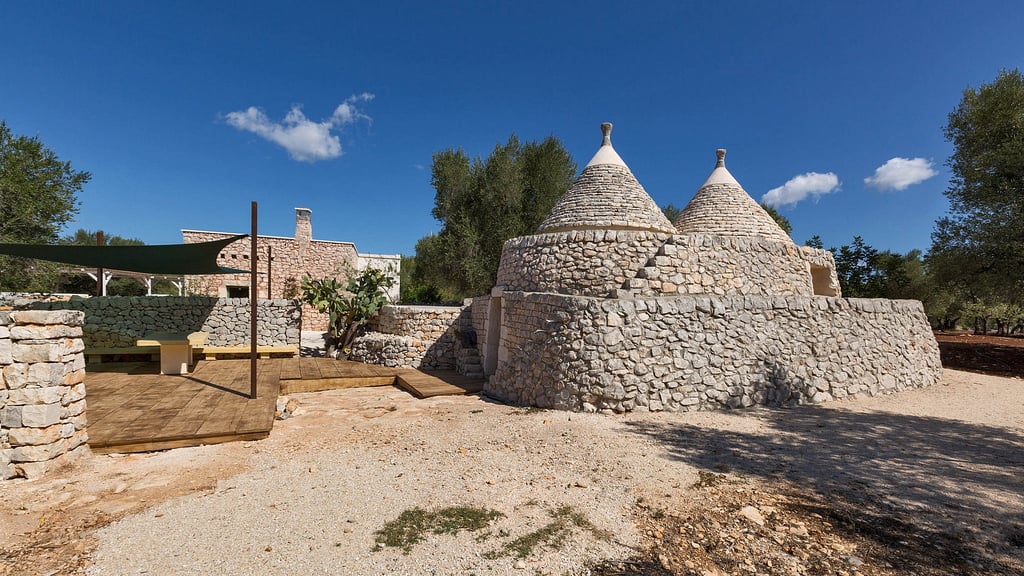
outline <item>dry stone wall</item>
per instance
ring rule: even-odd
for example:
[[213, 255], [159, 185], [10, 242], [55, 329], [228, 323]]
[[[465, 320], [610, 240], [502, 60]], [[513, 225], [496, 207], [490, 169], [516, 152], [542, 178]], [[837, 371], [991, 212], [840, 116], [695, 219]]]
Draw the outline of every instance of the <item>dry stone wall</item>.
[[349, 359], [383, 366], [431, 369], [458, 370], [465, 374], [482, 373], [476, 355], [476, 337], [467, 307], [417, 306], [385, 306], [370, 324], [370, 331], [353, 341]]
[[647, 230], [672, 233], [676, 230], [654, 201], [645, 191], [628, 168], [623, 165], [601, 163], [586, 166], [577, 180], [556, 204], [538, 229], [539, 233], [578, 229], [626, 229]]
[[[241, 346], [249, 343], [250, 324], [249, 299], [236, 299], [189, 296], [185, 297], [120, 297], [74, 298], [65, 302], [35, 303], [33, 309], [56, 310], [77, 310], [85, 313], [84, 336], [85, 345], [91, 348], [124, 347], [134, 346], [137, 340], [155, 332], [207, 332], [209, 346]], [[268, 346], [299, 345], [302, 320], [301, 308], [296, 300], [259, 300], [257, 312], [258, 344]]]
[[0, 480], [15, 477], [36, 478], [67, 457], [86, 451], [87, 434], [84, 345], [82, 339], [83, 312], [73, 311], [16, 311], [0, 313]]
[[603, 297], [615, 294], [628, 280], [636, 277], [638, 272], [658, 251], [670, 235], [661, 233], [624, 230], [575, 230], [509, 239], [504, 245], [496, 285], [512, 291], [544, 292]]
[[934, 384], [942, 374], [938, 348], [920, 302], [797, 296], [688, 296], [613, 300], [506, 292], [502, 309], [506, 331], [501, 344], [505, 355], [484, 391], [496, 397], [521, 404], [578, 411], [697, 410], [744, 407], [756, 404], [781, 405], [821, 402], [856, 395], [874, 395]]
[[801, 249], [790, 242], [785, 243], [772, 240], [752, 237], [736, 237], [695, 234], [672, 236], [627, 285], [632, 295], [649, 296], [682, 294], [733, 295], [813, 295], [810, 269]]

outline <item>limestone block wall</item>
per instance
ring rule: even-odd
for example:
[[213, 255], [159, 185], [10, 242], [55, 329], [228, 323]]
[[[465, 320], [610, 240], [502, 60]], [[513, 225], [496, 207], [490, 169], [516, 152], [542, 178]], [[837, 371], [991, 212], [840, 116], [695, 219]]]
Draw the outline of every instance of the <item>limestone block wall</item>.
[[651, 259], [670, 236], [662, 233], [627, 230], [596, 230], [590, 229], [541, 234], [510, 239], [504, 244], [496, 284], [508, 290], [534, 292], [549, 292], [576, 295], [605, 297], [622, 288], [628, 280], [636, 277], [640, 269]]
[[757, 404], [780, 405], [819, 402], [860, 394], [874, 395], [933, 384], [942, 376], [938, 348], [920, 302], [797, 296], [687, 296], [617, 300], [506, 292], [503, 299], [504, 332], [497, 370], [485, 389], [488, 394], [516, 403], [577, 411], [694, 410], [743, 407]]
[[[209, 333], [208, 344], [212, 346], [241, 346], [249, 343], [250, 323], [250, 300], [188, 296], [184, 297], [119, 297], [75, 298], [65, 302], [37, 303], [31, 307], [43, 310], [77, 310], [85, 313], [83, 341], [89, 348], [134, 346], [137, 340], [152, 332], [186, 332], [203, 331]], [[257, 313], [258, 345], [276, 346], [300, 344], [302, 313], [297, 300], [259, 300]]]
[[460, 350], [463, 346], [463, 315], [469, 315], [465, 307], [439, 306], [385, 306], [369, 325], [370, 331], [353, 341], [349, 359], [369, 363], [393, 367], [454, 370], [466, 361], [466, 354]]
[[390, 305], [382, 308], [379, 313], [369, 324], [369, 330], [387, 334], [404, 335], [426, 340], [438, 340], [454, 334], [458, 325], [458, 320], [463, 312], [464, 307], [448, 306], [394, 306]]
[[85, 452], [87, 439], [84, 345], [82, 339], [83, 312], [74, 311], [17, 311], [0, 313], [0, 479], [17, 477], [36, 478], [71, 455]]
[[813, 295], [811, 271], [800, 248], [791, 243], [755, 237], [718, 236], [699, 234], [676, 235], [668, 240], [628, 284], [628, 289], [635, 295], [649, 296], [682, 294], [735, 295]]

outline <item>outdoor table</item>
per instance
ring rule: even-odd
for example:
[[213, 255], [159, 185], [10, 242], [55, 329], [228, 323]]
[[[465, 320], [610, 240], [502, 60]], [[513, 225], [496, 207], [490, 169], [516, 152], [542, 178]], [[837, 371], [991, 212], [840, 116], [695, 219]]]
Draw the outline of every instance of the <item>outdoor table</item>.
[[192, 349], [187, 333], [162, 332], [149, 334], [143, 339], [138, 340], [137, 345], [142, 346], [149, 346], [158, 345], [160, 349], [160, 374], [174, 375], [187, 374], [191, 363]]

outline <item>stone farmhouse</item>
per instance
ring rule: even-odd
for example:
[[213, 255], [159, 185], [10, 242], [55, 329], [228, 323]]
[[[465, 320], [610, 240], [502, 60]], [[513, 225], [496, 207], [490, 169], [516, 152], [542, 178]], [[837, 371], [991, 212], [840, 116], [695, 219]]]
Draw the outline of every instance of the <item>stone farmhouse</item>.
[[941, 375], [938, 347], [920, 302], [842, 298], [831, 252], [797, 245], [747, 193], [725, 167], [725, 150], [719, 150], [717, 165], [675, 222], [669, 222], [610, 143], [611, 124], [603, 124], [603, 144], [534, 235], [507, 240], [492, 294], [473, 299], [468, 311], [487, 380], [484, 393], [513, 403], [577, 411], [692, 410], [820, 402], [855, 395], [871, 395], [933, 384]]
[[[353, 243], [312, 239], [311, 209], [296, 208], [296, 225], [294, 238], [259, 235], [257, 243], [258, 297], [262, 299], [296, 298], [304, 277], [319, 278], [332, 277], [342, 281], [367, 268], [376, 268], [389, 273], [396, 282], [387, 295], [393, 301], [397, 301], [400, 291], [399, 279], [401, 255], [360, 254]], [[188, 281], [190, 293], [225, 298], [248, 298], [250, 279], [248, 274], [192, 276]], [[223, 267], [250, 270], [250, 240], [246, 238], [227, 246], [218, 257], [218, 264]], [[302, 305], [303, 330], [326, 331], [328, 319], [307, 305]], [[233, 236], [237, 233], [182, 230], [183, 243], [205, 242]], [[269, 277], [266, 271], [269, 260]]]

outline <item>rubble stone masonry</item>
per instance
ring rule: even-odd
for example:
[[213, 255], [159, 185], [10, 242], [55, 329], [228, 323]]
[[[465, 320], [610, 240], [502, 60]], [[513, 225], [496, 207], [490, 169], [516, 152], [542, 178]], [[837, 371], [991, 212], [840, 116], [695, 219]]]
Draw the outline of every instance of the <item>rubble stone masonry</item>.
[[36, 478], [68, 457], [87, 451], [85, 369], [82, 335], [83, 313], [76, 311], [15, 311], [0, 313], [0, 480], [16, 477]]
[[513, 403], [577, 411], [692, 410], [814, 403], [856, 395], [875, 395], [937, 383], [941, 374], [938, 348], [920, 302], [802, 296], [686, 296], [627, 299], [600, 299], [551, 294], [504, 292], [502, 312], [503, 333], [497, 370], [484, 389], [487, 394]]
[[[217, 298], [189, 296], [185, 297], [114, 297], [76, 298], [62, 302], [35, 303], [32, 308], [50, 310], [76, 310], [86, 313], [82, 337], [89, 348], [134, 347], [137, 340], [155, 332], [207, 332], [209, 346], [241, 346], [249, 343], [250, 325], [250, 301], [246, 298]], [[300, 345], [301, 311], [298, 300], [259, 300], [257, 309], [258, 345], [267, 346]]]

